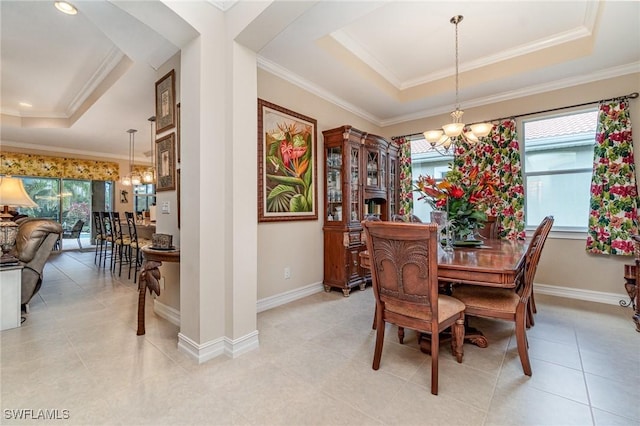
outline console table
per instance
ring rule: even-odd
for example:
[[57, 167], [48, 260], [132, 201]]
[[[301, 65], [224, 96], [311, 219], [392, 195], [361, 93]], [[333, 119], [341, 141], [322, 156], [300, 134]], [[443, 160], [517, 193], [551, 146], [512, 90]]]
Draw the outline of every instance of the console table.
[[5, 330], [21, 326], [21, 292], [22, 272], [23, 266], [18, 265], [16, 266], [5, 266], [0, 269], [0, 312], [1, 316], [0, 323], [0, 330]]
[[145, 335], [145, 313], [146, 289], [148, 288], [150, 293], [155, 293], [158, 297], [160, 294], [160, 285], [159, 283], [161, 276], [159, 269], [163, 262], [180, 262], [180, 249], [166, 250], [159, 250], [146, 246], [141, 249], [144, 261], [142, 267], [139, 278], [138, 322], [137, 335]]

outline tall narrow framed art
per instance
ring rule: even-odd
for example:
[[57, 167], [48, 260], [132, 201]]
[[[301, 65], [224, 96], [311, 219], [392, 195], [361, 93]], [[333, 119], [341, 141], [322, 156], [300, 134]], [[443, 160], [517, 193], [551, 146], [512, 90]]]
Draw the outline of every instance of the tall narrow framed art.
[[172, 132], [156, 141], [156, 154], [157, 174], [156, 191], [160, 191], [175, 190], [176, 186], [176, 173], [175, 150], [175, 133]]
[[258, 222], [305, 220], [318, 220], [317, 200], [317, 136], [317, 124], [316, 120], [258, 98]]
[[156, 105], [156, 135], [175, 127], [176, 122], [175, 103], [175, 72], [173, 69], [156, 82], [156, 97], [155, 101]]

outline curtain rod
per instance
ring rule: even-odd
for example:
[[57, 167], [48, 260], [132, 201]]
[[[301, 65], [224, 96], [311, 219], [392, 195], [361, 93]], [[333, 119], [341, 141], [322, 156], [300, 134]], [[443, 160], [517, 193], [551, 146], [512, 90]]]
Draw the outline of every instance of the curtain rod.
[[[627, 95], [611, 98], [577, 104], [549, 109], [526, 113], [516, 115], [512, 115], [495, 119], [489, 120], [490, 122], [499, 121], [506, 119], [512, 118], [516, 118], [550, 112], [558, 111], [560, 110], [601, 103], [606, 102], [610, 102], [618, 100], [635, 99], [639, 97], [640, 95], [638, 92], [634, 92]], [[411, 134], [392, 137], [392, 141], [393, 140], [401, 138], [411, 137], [415, 136], [422, 135], [422, 133], [415, 133]]]

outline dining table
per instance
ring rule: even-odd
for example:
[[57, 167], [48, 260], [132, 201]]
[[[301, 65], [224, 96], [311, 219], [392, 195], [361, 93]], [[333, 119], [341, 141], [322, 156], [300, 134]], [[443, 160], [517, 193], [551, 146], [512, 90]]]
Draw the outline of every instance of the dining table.
[[[529, 243], [519, 240], [487, 239], [474, 246], [455, 247], [452, 253], [439, 249], [438, 258], [438, 280], [444, 293], [450, 293], [451, 286], [459, 283], [464, 284], [512, 289], [516, 289], [524, 272], [525, 257]], [[482, 348], [486, 348], [489, 342], [481, 331], [468, 326], [466, 321], [465, 332], [465, 341], [472, 343]], [[369, 252], [365, 250], [360, 253], [360, 261], [362, 268], [371, 269]], [[425, 336], [420, 338], [420, 345], [423, 352], [429, 352], [428, 338]]]

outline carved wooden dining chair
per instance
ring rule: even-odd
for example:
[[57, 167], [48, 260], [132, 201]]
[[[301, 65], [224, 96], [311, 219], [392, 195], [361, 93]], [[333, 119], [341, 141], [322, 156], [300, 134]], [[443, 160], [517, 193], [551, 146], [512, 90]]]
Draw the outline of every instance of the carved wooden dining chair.
[[449, 296], [438, 294], [437, 237], [437, 225], [363, 221], [371, 264], [372, 281], [376, 303], [376, 341], [372, 368], [377, 371], [380, 365], [386, 322], [421, 332], [431, 334], [431, 393], [437, 396], [438, 388], [439, 333], [448, 328], [452, 327], [453, 337], [451, 343], [452, 350], [458, 362], [462, 362], [463, 354], [464, 324], [464, 304]]
[[[536, 234], [540, 234], [542, 237], [542, 244], [544, 245], [553, 225], [554, 220], [554, 216], [546, 216], [541, 222], [534, 233], [534, 238]], [[537, 311], [535, 301], [533, 283], [532, 284], [531, 294], [528, 306], [527, 329], [535, 324], [534, 315]], [[537, 269], [537, 264], [535, 266]]]
[[477, 233], [481, 238], [488, 239], [499, 239], [497, 216], [487, 216], [487, 220], [482, 228], [477, 228]]
[[515, 289], [517, 290], [475, 285], [461, 285], [455, 286], [452, 295], [464, 303], [466, 307], [465, 312], [467, 316], [474, 316], [514, 321], [517, 347], [523, 370], [525, 375], [531, 376], [532, 372], [528, 352], [528, 346], [526, 331], [530, 306], [529, 302], [532, 292], [534, 278], [543, 247], [554, 220], [552, 216], [547, 216], [535, 231], [525, 255], [524, 267], [518, 279], [520, 285]]
[[391, 218], [392, 223], [393, 222], [403, 222], [418, 223], [422, 223], [422, 221], [418, 216], [414, 215], [413, 214], [408, 217], [404, 215], [397, 214], [393, 214]]

